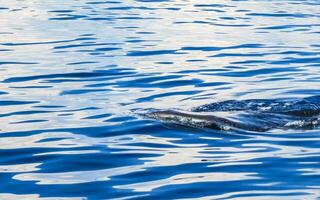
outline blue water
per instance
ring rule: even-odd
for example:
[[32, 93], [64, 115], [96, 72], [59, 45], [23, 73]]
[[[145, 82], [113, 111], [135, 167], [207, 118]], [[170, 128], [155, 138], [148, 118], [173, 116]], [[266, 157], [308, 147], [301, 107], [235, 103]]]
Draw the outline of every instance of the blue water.
[[210, 103], [236, 100], [261, 99], [305, 98], [320, 95], [320, 2], [316, 0], [184, 0], [67, 0], [22, 0], [2, 1], [0, 6], [0, 199], [190, 199], [320, 199], [320, 129], [274, 129], [264, 132], [252, 132], [241, 130], [207, 130], [173, 126], [137, 115], [137, 111], [148, 109], [172, 109], [187, 110]]

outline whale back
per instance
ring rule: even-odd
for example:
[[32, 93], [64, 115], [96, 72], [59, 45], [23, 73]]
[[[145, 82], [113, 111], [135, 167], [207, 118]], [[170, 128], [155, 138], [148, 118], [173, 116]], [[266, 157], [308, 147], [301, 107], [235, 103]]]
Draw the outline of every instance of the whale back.
[[162, 122], [176, 124], [189, 127], [202, 128], [206, 128], [220, 130], [238, 129], [243, 130], [259, 132], [267, 131], [271, 129], [312, 129], [320, 126], [320, 96], [314, 96], [302, 99], [266, 99], [252, 99], [240, 101], [236, 100], [232, 100], [208, 104], [193, 108], [190, 112], [178, 110], [151, 110], [145, 114], [145, 117], [157, 120]]
[[270, 100], [258, 99], [242, 100], [244, 101], [232, 100], [226, 101], [213, 103], [200, 106], [192, 109], [193, 112], [208, 112], [229, 111], [227, 112], [234, 111], [252, 111], [270, 113], [275, 113], [291, 115], [298, 116], [303, 116], [308, 117], [318, 115], [320, 114], [320, 96], [314, 96], [309, 98], [299, 99], [276, 99]]

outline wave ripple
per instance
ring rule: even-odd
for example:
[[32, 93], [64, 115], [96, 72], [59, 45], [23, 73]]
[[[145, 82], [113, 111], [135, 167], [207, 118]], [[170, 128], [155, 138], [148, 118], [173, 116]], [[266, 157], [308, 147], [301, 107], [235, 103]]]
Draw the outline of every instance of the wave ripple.
[[[0, 10], [0, 117], [0, 199], [251, 199], [316, 199], [320, 197], [320, 133], [318, 125], [319, 120], [320, 70], [320, 4], [318, 0], [295, 1], [291, 0], [199, 0], [195, 1], [163, 0], [43, 0], [1, 1]], [[171, 111], [170, 116], [181, 116], [183, 127], [164, 124], [134, 114], [151, 108], [157, 111]], [[209, 115], [225, 128], [231, 123], [231, 129], [226, 131], [198, 128], [207, 125]]]

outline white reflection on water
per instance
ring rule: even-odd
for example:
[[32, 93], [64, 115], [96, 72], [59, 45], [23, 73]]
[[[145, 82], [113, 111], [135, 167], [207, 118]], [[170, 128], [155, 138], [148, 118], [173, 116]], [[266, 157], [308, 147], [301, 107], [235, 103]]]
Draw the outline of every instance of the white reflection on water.
[[70, 172], [58, 173], [25, 173], [16, 175], [12, 178], [21, 181], [37, 181], [37, 184], [41, 185], [56, 184], [74, 184], [92, 182], [101, 181], [105, 181], [110, 180], [110, 177], [113, 176], [122, 175], [134, 172], [143, 171], [146, 170], [139, 166], [133, 166], [114, 168], [107, 169], [103, 170], [83, 171]]
[[[0, 145], [1, 143], [0, 149], [14, 149], [35, 148], [69, 148], [84, 147], [89, 146], [93, 143], [95, 143], [93, 138], [88, 137], [81, 135], [77, 135], [69, 133], [63, 132], [54, 132], [50, 133], [43, 133], [34, 135], [18, 137], [4, 137], [0, 138]], [[44, 140], [48, 139], [48, 141]]]
[[115, 186], [114, 188], [119, 189], [130, 189], [139, 192], [147, 192], [160, 187], [165, 186], [183, 184], [187, 184], [203, 182], [219, 182], [230, 181], [245, 180], [249, 180], [258, 179], [258, 177], [254, 177], [255, 173], [218, 173], [214, 172], [216, 173], [202, 173], [182, 174], [176, 175], [169, 178], [146, 182], [126, 185]]
[[4, 173], [17, 172], [26, 172], [35, 171], [39, 170], [38, 166], [42, 164], [40, 163], [33, 163], [31, 164], [24, 164], [8, 165], [0, 165], [0, 173]]
[[50, 198], [40, 197], [40, 195], [38, 194], [19, 194], [4, 193], [0, 193], [0, 199], [11, 200], [19, 200], [17, 199], [26, 200], [84, 200], [88, 198], [80, 197], [54, 197]]
[[[309, 191], [301, 190], [286, 190], [276, 191], [278, 190], [270, 191], [262, 191], [258, 190], [254, 191], [232, 192], [220, 195], [202, 197], [196, 199], [198, 200], [221, 199], [244, 200], [257, 200], [255, 199], [264, 200], [283, 200], [283, 199], [287, 200], [291, 200], [312, 199], [317, 199], [320, 195], [320, 190], [316, 188], [311, 188], [307, 190]], [[194, 198], [182, 198], [184, 199], [179, 199], [182, 200], [190, 200]]]

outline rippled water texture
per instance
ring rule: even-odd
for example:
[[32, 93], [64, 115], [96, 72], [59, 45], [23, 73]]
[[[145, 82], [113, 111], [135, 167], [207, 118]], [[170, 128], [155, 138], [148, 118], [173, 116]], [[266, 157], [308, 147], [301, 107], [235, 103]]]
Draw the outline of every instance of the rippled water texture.
[[180, 127], [172, 127], [157, 121], [139, 117], [135, 112], [147, 109], [170, 109], [189, 110], [198, 106], [216, 102], [253, 99], [302, 98], [320, 95], [320, 4], [318, 0], [184, 0], [129, 0], [125, 1], [113, 0], [1, 0], [0, 5], [0, 99], [0, 199], [315, 199], [320, 198], [320, 130], [272, 130], [258, 133], [241, 130], [211, 131]]

